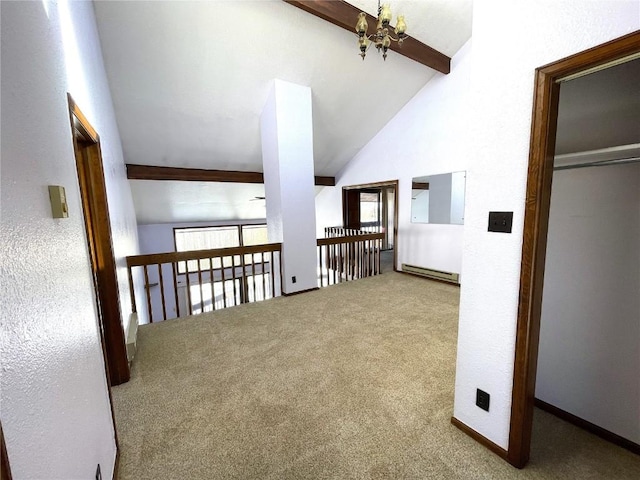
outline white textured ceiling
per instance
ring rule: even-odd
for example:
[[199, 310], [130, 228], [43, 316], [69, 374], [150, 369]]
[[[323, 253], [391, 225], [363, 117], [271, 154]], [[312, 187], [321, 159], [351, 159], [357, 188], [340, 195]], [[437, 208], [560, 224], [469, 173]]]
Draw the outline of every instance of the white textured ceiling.
[[[372, 48], [365, 61], [359, 58], [355, 35], [280, 0], [236, 1], [94, 2], [106, 69], [109, 80], [126, 163], [251, 171], [262, 171], [259, 118], [274, 78], [311, 87], [313, 109], [315, 174], [333, 176], [435, 75], [443, 75], [391, 51], [385, 63]], [[471, 36], [472, 0], [390, 0], [392, 12], [405, 14], [409, 34], [452, 57]], [[373, 14], [377, 11], [377, 0], [353, 0], [353, 4]]]
[[[335, 175], [436, 72], [393, 52], [384, 63], [373, 50], [364, 62], [359, 58], [355, 35], [279, 0], [199, 2], [94, 2], [102, 46], [127, 163], [262, 171], [259, 120], [272, 80], [276, 78], [312, 87], [313, 96], [315, 170], [317, 175]], [[393, 10], [405, 12], [410, 34], [452, 56], [471, 35], [471, 0], [399, 1], [392, 4]], [[370, 11], [376, 11], [377, 1], [356, 1], [357, 5]]]

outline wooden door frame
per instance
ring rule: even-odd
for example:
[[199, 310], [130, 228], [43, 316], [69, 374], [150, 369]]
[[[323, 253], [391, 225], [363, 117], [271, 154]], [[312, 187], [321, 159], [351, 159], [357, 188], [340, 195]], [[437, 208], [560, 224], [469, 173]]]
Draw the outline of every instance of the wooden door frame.
[[536, 69], [530, 149], [525, 209], [522, 255], [516, 337], [509, 443], [506, 459], [517, 468], [523, 468], [529, 459], [532, 429], [537, 362], [547, 239], [560, 87], [560, 81], [566, 77], [600, 67], [640, 52], [640, 30]]
[[69, 93], [68, 98], [73, 141], [85, 226], [93, 276], [100, 332], [107, 376], [109, 386], [128, 382], [130, 375], [120, 304], [116, 265], [113, 249], [106, 186], [101, 155], [99, 136], [83, 114]]
[[6, 448], [6, 444], [1, 421], [0, 422], [0, 480], [12, 480], [12, 474], [11, 470], [8, 456]]
[[345, 207], [346, 192], [349, 190], [373, 188], [392, 187], [394, 188], [394, 230], [393, 234], [394, 242], [394, 271], [398, 271], [397, 265], [398, 251], [398, 239], [397, 241], [398, 234], [399, 190], [399, 179], [365, 184], [342, 186], [342, 196], [343, 202], [342, 206], [343, 210], [343, 218], [346, 218], [345, 215], [346, 214]]

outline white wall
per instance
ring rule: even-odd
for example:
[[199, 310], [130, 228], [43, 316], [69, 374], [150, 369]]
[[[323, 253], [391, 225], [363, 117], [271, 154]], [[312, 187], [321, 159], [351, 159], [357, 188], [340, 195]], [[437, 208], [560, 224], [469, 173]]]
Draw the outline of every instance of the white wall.
[[640, 442], [640, 170], [639, 164], [555, 171], [550, 214], [536, 391], [538, 398], [639, 444]]
[[468, 148], [468, 100], [471, 65], [470, 61], [471, 43], [469, 41], [452, 60], [452, 72], [448, 75], [437, 74], [354, 158], [336, 177], [337, 187], [330, 189], [325, 189], [316, 197], [317, 227], [318, 238], [324, 236], [323, 227], [342, 225], [341, 186], [399, 179], [398, 204], [398, 266], [404, 263], [457, 273], [461, 273], [463, 226], [411, 223], [411, 194], [412, 178], [466, 169], [469, 155]]
[[[137, 252], [136, 225], [122, 158], [121, 147], [104, 70], [91, 2], [1, 2], [2, 122], [1, 154], [2, 158], [0, 244], [1, 352], [2, 362], [1, 419], [14, 478], [93, 478], [100, 462], [103, 478], [111, 478], [115, 453], [115, 444], [80, 200], [66, 94], [70, 92], [100, 136], [110, 205], [114, 248], [117, 258], [122, 310], [125, 316], [131, 309], [123, 256]], [[71, 216], [67, 219], [52, 219], [47, 188], [50, 183], [65, 186]]]
[[[463, 263], [464, 275], [461, 295], [454, 416], [500, 446], [506, 448], [508, 444], [523, 224], [535, 68], [597, 45], [640, 28], [640, 5], [638, 1], [586, 1], [578, 0], [513, 2], [508, 0], [474, 3], [471, 97], [466, 112], [471, 118], [471, 146], [468, 160]], [[489, 210], [514, 211], [513, 234], [487, 233], [487, 218]], [[488, 413], [475, 406], [476, 387], [491, 393], [491, 408]], [[430, 107], [416, 118], [437, 117], [444, 112]], [[461, 137], [460, 142], [469, 142], [468, 137]]]

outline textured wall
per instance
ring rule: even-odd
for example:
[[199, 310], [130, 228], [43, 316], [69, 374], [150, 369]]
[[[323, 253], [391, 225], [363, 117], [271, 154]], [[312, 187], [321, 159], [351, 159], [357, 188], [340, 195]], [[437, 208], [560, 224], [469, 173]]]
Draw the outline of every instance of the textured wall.
[[[454, 414], [457, 418], [505, 449], [508, 443], [524, 207], [530, 134], [534, 73], [535, 68], [623, 35], [640, 28], [640, 5], [639, 1], [585, 1], [579, 0], [514, 2], [513, 1], [474, 2], [471, 98], [469, 106], [472, 146], [468, 166], [463, 263], [464, 275], [461, 297]], [[513, 234], [487, 233], [487, 215], [490, 210], [514, 211]], [[475, 406], [475, 392], [478, 387], [491, 393], [491, 410], [487, 413]]]
[[354, 158], [337, 177], [337, 187], [326, 188], [316, 197], [317, 215], [317, 233], [319, 237], [324, 236], [324, 227], [342, 225], [341, 186], [399, 179], [398, 208], [398, 262], [460, 273], [461, 269], [463, 225], [436, 225], [411, 223], [411, 183], [413, 177], [465, 170], [468, 158], [468, 101], [471, 40], [452, 59], [452, 72], [448, 75], [437, 74]]
[[554, 172], [550, 214], [536, 391], [537, 397], [639, 444], [640, 441], [640, 295], [640, 163], [600, 168], [584, 168]]
[[[110, 411], [72, 143], [66, 94], [70, 92], [101, 136], [116, 256], [121, 268], [124, 255], [135, 253], [137, 242], [136, 225], [124, 171], [119, 139], [102, 62], [91, 2], [1, 2], [2, 68], [2, 166], [1, 189], [0, 283], [2, 344], [1, 417], [14, 478], [93, 478], [97, 463], [101, 464], [103, 478], [111, 478], [115, 449]], [[70, 215], [69, 219], [52, 219], [47, 188], [50, 183], [66, 187]], [[125, 276], [119, 270], [123, 314], [129, 312], [129, 294]]]

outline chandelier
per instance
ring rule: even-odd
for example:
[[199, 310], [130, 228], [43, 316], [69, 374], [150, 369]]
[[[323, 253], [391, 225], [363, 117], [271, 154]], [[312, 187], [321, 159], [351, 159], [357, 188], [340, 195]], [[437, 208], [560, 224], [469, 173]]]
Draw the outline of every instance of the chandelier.
[[[402, 15], [397, 16], [396, 28], [390, 27], [392, 16], [391, 10], [388, 4], [381, 5], [379, 0], [378, 1], [378, 14], [376, 31], [368, 36], [368, 24], [366, 19], [367, 13], [361, 12], [358, 16], [358, 20], [355, 29], [358, 35], [358, 42], [360, 50], [360, 55], [364, 61], [367, 50], [373, 42], [378, 52], [382, 51], [384, 60], [386, 60], [388, 48], [390, 47], [392, 41], [398, 42], [398, 47], [402, 45], [403, 41], [406, 37], [406, 24]], [[390, 30], [394, 32], [396, 37], [390, 34]]]

